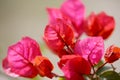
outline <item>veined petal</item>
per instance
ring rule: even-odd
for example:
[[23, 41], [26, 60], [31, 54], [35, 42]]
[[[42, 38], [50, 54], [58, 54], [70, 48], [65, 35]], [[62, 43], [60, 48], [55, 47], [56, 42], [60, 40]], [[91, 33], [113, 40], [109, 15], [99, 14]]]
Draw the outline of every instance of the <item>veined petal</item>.
[[81, 1], [79, 0], [66, 0], [62, 5], [60, 9], [62, 10], [60, 11], [64, 14], [63, 15], [67, 16], [67, 18], [68, 18], [72, 21], [74, 25], [73, 28], [76, 34], [76, 35], [74, 36], [79, 37], [79, 35], [81, 35], [83, 31], [83, 23], [85, 12], [85, 7]]
[[91, 37], [87, 38], [83, 40], [78, 40], [75, 45], [74, 51], [75, 53], [80, 55], [85, 58], [85, 59], [89, 61], [90, 60], [92, 64], [97, 64], [101, 59], [103, 55], [104, 51], [104, 42], [102, 38], [103, 37]]
[[7, 57], [3, 60], [2, 66], [5, 71], [7, 75], [14, 77], [16, 77], [21, 76], [11, 71], [11, 68], [9, 63]]
[[3, 60], [3, 68], [7, 74], [8, 74], [14, 77], [16, 75], [11, 75], [11, 73], [18, 75], [22, 77], [26, 77], [31, 78], [35, 77], [38, 73], [36, 69], [33, 65], [33, 61], [36, 56], [41, 56], [40, 48], [39, 47], [38, 43], [34, 40], [28, 37], [24, 37], [22, 40], [13, 45], [9, 46], [8, 51], [7, 57]]
[[67, 23], [64, 19], [57, 19], [57, 20], [56, 24], [51, 24], [46, 26], [44, 34], [44, 39], [47, 44], [50, 48], [52, 50], [58, 53], [62, 51], [61, 50], [63, 51], [65, 45], [67, 44], [68, 45], [72, 45], [74, 42], [74, 34], [70, 26], [71, 26], [71, 25]]

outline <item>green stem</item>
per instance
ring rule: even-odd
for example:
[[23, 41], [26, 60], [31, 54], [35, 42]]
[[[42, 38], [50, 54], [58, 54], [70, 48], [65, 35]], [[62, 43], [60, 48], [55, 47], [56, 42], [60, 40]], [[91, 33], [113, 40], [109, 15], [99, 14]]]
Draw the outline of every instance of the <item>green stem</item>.
[[105, 65], [108, 63], [106, 62], [100, 66], [96, 71], [97, 72]]

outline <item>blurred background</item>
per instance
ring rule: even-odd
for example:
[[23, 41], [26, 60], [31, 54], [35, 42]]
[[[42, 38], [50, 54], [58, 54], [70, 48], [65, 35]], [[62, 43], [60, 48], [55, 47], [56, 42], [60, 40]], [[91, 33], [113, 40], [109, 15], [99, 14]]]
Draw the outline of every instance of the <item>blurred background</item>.
[[[51, 51], [48, 50], [42, 38], [44, 29], [46, 25], [48, 22], [48, 18], [46, 10], [47, 7], [60, 7], [60, 6], [64, 0], [0, 0], [0, 80], [30, 80], [32, 79], [18, 78], [12, 78], [4, 74], [3, 70], [1, 66], [2, 64], [2, 60], [6, 55], [8, 46], [14, 43], [15, 43], [21, 39], [21, 37], [28, 36], [29, 36], [36, 40], [40, 43], [41, 48], [41, 52], [50, 59], [53, 64], [55, 64], [55, 67], [54, 72], [55, 72], [62, 75], [62, 73], [58, 68], [56, 63], [58, 62], [58, 58], [54, 55], [53, 55]], [[93, 12], [100, 13], [98, 12], [104, 11], [108, 14], [112, 16], [114, 16], [116, 23], [116, 27], [113, 33], [108, 40], [105, 41], [105, 48], [113, 44], [114, 44], [120, 47], [120, 0], [82, 0], [86, 7], [86, 16]], [[120, 72], [120, 61], [118, 61], [114, 63], [115, 67], [117, 67], [117, 71]], [[40, 77], [36, 77], [34, 80], [49, 80], [51, 79], [46, 78], [42, 78], [38, 79]], [[55, 78], [51, 80], [58, 80]], [[82, 38], [85, 38], [85, 36], [82, 36]]]

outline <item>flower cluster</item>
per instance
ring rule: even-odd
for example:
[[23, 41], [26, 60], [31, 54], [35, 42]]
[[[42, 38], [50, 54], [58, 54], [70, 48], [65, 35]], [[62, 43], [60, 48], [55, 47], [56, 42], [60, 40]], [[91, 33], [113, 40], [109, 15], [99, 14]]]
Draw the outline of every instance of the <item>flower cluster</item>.
[[[32, 78], [36, 76], [38, 74], [42, 77], [46, 76], [46, 77], [50, 78], [57, 77], [61, 77], [66, 80], [84, 80], [86, 79], [99, 80], [103, 78], [106, 78], [103, 73], [99, 71], [103, 68], [104, 68], [105, 64], [109, 63], [112, 64], [112, 63], [120, 58], [120, 48], [116, 46], [113, 45], [107, 48], [109, 49], [105, 50], [104, 49], [104, 40], [108, 39], [109, 35], [110, 36], [114, 29], [115, 25], [115, 19], [104, 12], [97, 14], [96, 15], [93, 11], [86, 19], [85, 14], [85, 5], [79, 0], [66, 0], [61, 6], [60, 8], [47, 8], [47, 10], [49, 17], [49, 22], [44, 31], [44, 35], [43, 37], [45, 42], [48, 46], [60, 59], [58, 63], [59, 68], [63, 71], [64, 75], [65, 76], [60, 76], [52, 72], [53, 68], [54, 70], [54, 65], [51, 63], [49, 59], [43, 56], [40, 50], [40, 48], [37, 42], [31, 38], [30, 37], [26, 37], [22, 38], [22, 40], [13, 45], [11, 45], [8, 49], [8, 53], [6, 57], [3, 61], [3, 68], [6, 73], [7, 74], [14, 77], [20, 76], [23, 77]], [[84, 32], [88, 37], [84, 39], [81, 40], [80, 37]], [[120, 75], [118, 75], [118, 73], [114, 71], [114, 66], [112, 65], [113, 70], [116, 75], [117, 75], [118, 79], [119, 80], [120, 79]], [[102, 62], [102, 58], [104, 55], [105, 62]]]

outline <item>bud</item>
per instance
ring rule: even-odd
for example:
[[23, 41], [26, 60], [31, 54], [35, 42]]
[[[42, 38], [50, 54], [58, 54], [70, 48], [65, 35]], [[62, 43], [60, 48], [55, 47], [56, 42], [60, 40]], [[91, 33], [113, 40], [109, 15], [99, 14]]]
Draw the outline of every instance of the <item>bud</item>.
[[112, 63], [120, 58], [120, 48], [113, 45], [109, 47], [106, 52], [104, 57], [106, 61], [106, 62], [111, 63]]
[[39, 74], [41, 74], [39, 75], [43, 77], [46, 76], [50, 78], [54, 77], [52, 76], [54, 75], [50, 72], [53, 70], [53, 66], [51, 62], [45, 57], [41, 56], [36, 56], [36, 57], [33, 62], [34, 64], [34, 65], [38, 71]]

